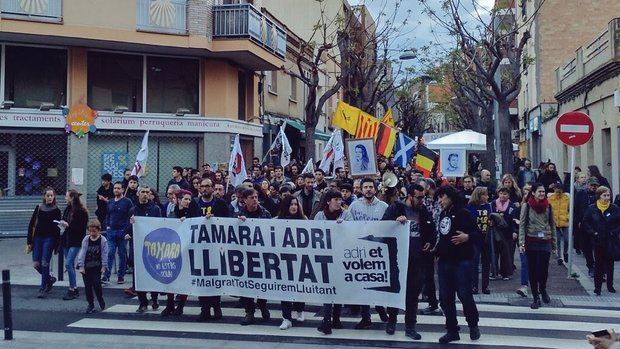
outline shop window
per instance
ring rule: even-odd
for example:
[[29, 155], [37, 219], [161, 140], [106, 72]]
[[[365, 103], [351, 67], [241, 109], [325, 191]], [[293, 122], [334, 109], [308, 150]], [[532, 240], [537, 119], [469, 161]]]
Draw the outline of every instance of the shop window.
[[143, 56], [134, 55], [130, 55], [94, 51], [88, 53], [88, 105], [97, 110], [110, 111], [115, 109], [119, 106], [126, 106], [130, 112], [142, 112], [143, 76]]
[[67, 50], [18, 46], [6, 46], [5, 51], [5, 92], [4, 99], [15, 102], [14, 107], [29, 108], [40, 108], [43, 103], [52, 103], [56, 109], [66, 103], [67, 69]]
[[189, 114], [199, 114], [199, 61], [194, 59], [186, 59], [159, 57], [147, 57], [147, 112], [152, 113], [175, 113], [180, 109], [185, 109], [189, 110]]

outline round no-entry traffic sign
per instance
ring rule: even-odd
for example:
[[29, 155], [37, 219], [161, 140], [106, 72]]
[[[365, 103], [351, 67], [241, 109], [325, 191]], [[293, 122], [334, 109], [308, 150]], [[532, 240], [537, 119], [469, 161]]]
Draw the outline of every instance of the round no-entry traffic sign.
[[593, 122], [587, 114], [580, 112], [569, 112], [560, 116], [556, 124], [556, 133], [559, 139], [565, 144], [571, 146], [580, 146], [588, 142], [591, 138], [593, 134], [594, 128]]

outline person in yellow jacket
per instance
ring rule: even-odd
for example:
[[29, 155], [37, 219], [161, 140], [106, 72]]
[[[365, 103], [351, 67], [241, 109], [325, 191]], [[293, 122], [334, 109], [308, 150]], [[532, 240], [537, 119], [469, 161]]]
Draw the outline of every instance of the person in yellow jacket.
[[551, 185], [553, 193], [548, 195], [548, 203], [552, 206], [553, 218], [556, 223], [557, 233], [557, 245], [558, 265], [562, 265], [564, 262], [568, 262], [568, 242], [569, 210], [570, 198], [569, 194], [565, 193], [563, 189], [562, 183], [558, 181]]

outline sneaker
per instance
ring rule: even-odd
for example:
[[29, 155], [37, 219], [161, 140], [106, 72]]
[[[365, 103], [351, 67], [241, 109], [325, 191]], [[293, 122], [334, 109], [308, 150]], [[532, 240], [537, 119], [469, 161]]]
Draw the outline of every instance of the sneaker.
[[503, 277], [502, 280], [504, 281], [508, 281], [512, 279], [509, 277]]
[[396, 323], [394, 322], [389, 321], [386, 325], [385, 332], [389, 335], [393, 335], [395, 332]]
[[133, 268], [131, 267], [127, 267], [126, 272], [126, 274], [133, 274]]
[[539, 299], [535, 299], [530, 306], [531, 309], [539, 309], [541, 304]]
[[450, 343], [451, 342], [460, 340], [460, 337], [458, 332], [448, 332], [440, 338], [439, 339], [439, 343], [444, 344]]
[[489, 280], [496, 280], [499, 278], [495, 275], [490, 275], [489, 278]]
[[363, 319], [357, 324], [356, 324], [354, 328], [358, 330], [363, 329], [369, 329], [372, 325], [371, 319]]
[[409, 328], [405, 330], [405, 335], [410, 338], [414, 340], [421, 340], [422, 336], [414, 329], [413, 328]]
[[138, 313], [144, 313], [148, 310], [148, 306], [146, 305], [140, 305], [136, 311]]
[[94, 305], [88, 305], [86, 310], [85, 311], [86, 314], [91, 314], [96, 312], [95, 307], [94, 309]]
[[478, 326], [473, 326], [475, 327], [470, 327], [470, 339], [476, 341], [474, 340], [478, 340], [481, 336], [481, 334]]
[[37, 298], [38, 298], [42, 299], [47, 298], [47, 291], [46, 293], [44, 289], [40, 290], [39, 291], [39, 292], [37, 296]]
[[247, 313], [246, 315], [240, 324], [243, 326], [254, 324], [256, 321], [255, 317], [253, 313]]
[[[594, 292], [596, 296], [600, 296], [601, 294], [601, 290], [599, 289], [595, 289]], [[39, 298], [41, 298], [40, 296]]]
[[133, 297], [137, 296], [137, 292], [132, 288], [128, 288], [123, 290], [125, 294], [129, 297]]
[[56, 283], [57, 279], [55, 277], [51, 276], [50, 277], [49, 279], [44, 290], [47, 293], [49, 293], [51, 290], [54, 284]]
[[125, 282], [123, 277], [118, 277], [117, 282], [117, 284], [124, 284], [124, 282]]
[[562, 266], [564, 263], [562, 259], [558, 259], [557, 262], [558, 266]]
[[545, 290], [541, 291], [541, 296], [542, 300], [545, 304], [549, 304], [550, 302], [550, 297], [547, 292], [548, 291]]
[[68, 290], [66, 295], [61, 299], [66, 300], [72, 300], [77, 298], [77, 294], [76, 290]]
[[160, 306], [157, 300], [153, 300], [152, 303], [152, 308], [153, 310], [157, 310], [159, 307]]
[[101, 282], [103, 286], [105, 286], [109, 285], [109, 278], [105, 277], [102, 277]]
[[305, 321], [305, 315], [303, 311], [299, 311], [301, 312], [296, 312], [296, 321], [302, 322]]
[[261, 316], [264, 321], [268, 321], [270, 318], [270, 313], [267, 307], [265, 306], [260, 308]]
[[292, 323], [291, 321], [287, 319], [283, 319], [282, 323], [279, 327], [280, 330], [286, 330], [292, 327]]
[[421, 313], [424, 315], [433, 315], [441, 313], [441, 311], [437, 306], [433, 307], [430, 306], [426, 308], [421, 310]]
[[105, 302], [101, 301], [99, 301], [99, 305], [101, 310], [102, 311], [106, 309], [106, 305]]
[[479, 293], [478, 288], [474, 288], [476, 287], [472, 288], [472, 294], [474, 295], [478, 295]]
[[487, 295], [491, 293], [489, 289], [483, 289], [482, 293], [486, 295]]
[[521, 285], [516, 291], [516, 293], [522, 297], [527, 298], [528, 296], [528, 287], [524, 285]]
[[614, 287], [612, 286], [610, 286], [607, 288], [609, 293], [616, 293], [616, 291]]
[[332, 328], [331, 324], [329, 320], [323, 320], [321, 324], [317, 329], [320, 332], [327, 335], [332, 334]]

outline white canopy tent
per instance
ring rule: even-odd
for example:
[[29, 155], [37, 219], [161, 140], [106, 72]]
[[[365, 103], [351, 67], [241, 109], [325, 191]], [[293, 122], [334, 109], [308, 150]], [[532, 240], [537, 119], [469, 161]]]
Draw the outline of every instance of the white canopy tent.
[[434, 150], [449, 149], [465, 149], [469, 151], [486, 151], [486, 136], [487, 135], [470, 130], [459, 131], [435, 140], [426, 144], [427, 147]]

